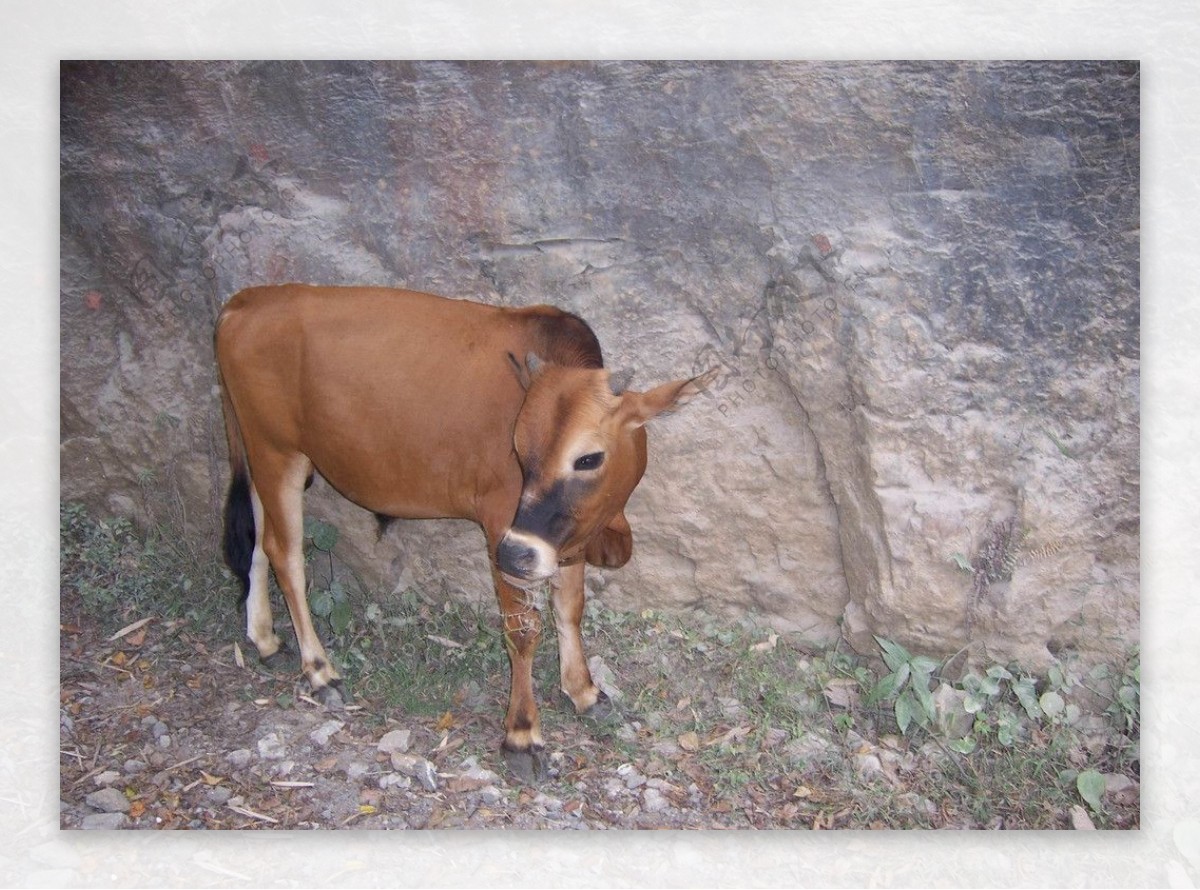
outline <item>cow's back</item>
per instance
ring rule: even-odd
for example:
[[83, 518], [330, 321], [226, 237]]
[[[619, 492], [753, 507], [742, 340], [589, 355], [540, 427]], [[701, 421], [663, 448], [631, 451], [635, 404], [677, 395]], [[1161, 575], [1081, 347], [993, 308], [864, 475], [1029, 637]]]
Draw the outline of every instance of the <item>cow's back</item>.
[[520, 487], [520, 470], [512, 454], [512, 430], [524, 393], [506, 357], [537, 348], [548, 319], [572, 318], [547, 307], [514, 310], [400, 290], [283, 285], [246, 289], [230, 299], [217, 325], [216, 348], [222, 376], [237, 413], [253, 469], [254, 448], [291, 449], [306, 456], [330, 483], [354, 502], [381, 514], [412, 518], [448, 516], [471, 518], [481, 494], [498, 486]]

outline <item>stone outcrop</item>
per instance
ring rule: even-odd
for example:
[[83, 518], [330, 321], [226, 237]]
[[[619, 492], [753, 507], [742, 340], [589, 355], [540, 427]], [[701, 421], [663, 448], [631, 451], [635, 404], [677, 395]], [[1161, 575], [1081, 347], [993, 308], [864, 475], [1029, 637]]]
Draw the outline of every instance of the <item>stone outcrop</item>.
[[[651, 467], [631, 506], [635, 559], [620, 572], [593, 572], [592, 592], [614, 608], [700, 608], [733, 616], [749, 611], [818, 641], [844, 634], [858, 650], [873, 652], [875, 633], [938, 656], [960, 651], [1042, 667], [1054, 654], [1113, 655], [1137, 640], [1139, 519], [1139, 69], [1130, 63], [971, 64], [613, 63], [463, 63], [65, 63], [62, 72], [62, 497], [169, 525], [218, 559], [217, 528], [227, 471], [211, 350], [211, 326], [223, 301], [245, 285], [291, 280], [396, 285], [501, 304], [556, 303], [590, 320], [612, 366], [635, 368], [634, 388], [720, 365], [725, 373], [707, 396], [651, 427]], [[307, 510], [340, 526], [339, 556], [372, 585], [458, 596], [490, 596], [481, 533], [461, 522], [398, 523], [377, 541], [373, 518], [316, 484]]]

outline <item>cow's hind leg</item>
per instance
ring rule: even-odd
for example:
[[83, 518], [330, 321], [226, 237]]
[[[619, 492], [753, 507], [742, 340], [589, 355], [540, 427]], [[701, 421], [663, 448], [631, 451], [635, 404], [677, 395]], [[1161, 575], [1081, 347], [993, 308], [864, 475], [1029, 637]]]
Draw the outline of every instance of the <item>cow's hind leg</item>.
[[312, 468], [307, 459], [295, 458], [268, 472], [256, 469], [255, 481], [262, 512], [262, 547], [272, 566], [288, 607], [297, 639], [302, 669], [309, 682], [318, 701], [329, 707], [340, 707], [346, 698], [340, 676], [329, 659], [314, 629], [306, 596], [305, 569], [303, 550], [303, 493], [305, 480]]
[[580, 629], [585, 603], [585, 589], [584, 584], [585, 564], [581, 561], [563, 567], [552, 583], [552, 595], [559, 650], [561, 689], [572, 701], [577, 713], [602, 718], [612, 713], [611, 703], [607, 695], [595, 685], [588, 667]]
[[250, 490], [256, 534], [249, 575], [249, 589], [246, 602], [247, 637], [256, 645], [261, 661], [270, 668], [277, 668], [287, 663], [289, 652], [274, 630], [269, 591], [269, 561], [263, 546], [264, 530], [264, 521], [262, 504], [252, 484]]
[[538, 712], [534, 697], [532, 672], [534, 655], [541, 635], [542, 620], [530, 594], [509, 584], [493, 568], [493, 572], [503, 623], [505, 642], [511, 665], [510, 701], [505, 721], [505, 737], [502, 747], [504, 758], [515, 774], [527, 781], [537, 781], [545, 776], [544, 742], [541, 733]]
[[269, 562], [263, 550], [263, 513], [261, 503], [243, 464], [235, 470], [231, 483], [225, 511], [225, 540], [224, 545], [226, 561], [242, 586], [241, 604], [246, 608], [247, 637], [256, 647], [263, 662], [273, 666], [281, 654], [282, 643], [274, 631], [270, 607], [268, 582]]

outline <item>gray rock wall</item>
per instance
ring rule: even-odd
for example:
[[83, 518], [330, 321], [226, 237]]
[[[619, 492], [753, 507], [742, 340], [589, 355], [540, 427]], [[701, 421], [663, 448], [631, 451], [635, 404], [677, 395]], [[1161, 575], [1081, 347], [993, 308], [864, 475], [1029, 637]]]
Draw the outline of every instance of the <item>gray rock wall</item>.
[[[733, 616], [750, 610], [819, 641], [844, 634], [857, 649], [874, 651], [873, 633], [943, 656], [958, 650], [1039, 666], [1063, 650], [1099, 657], [1138, 639], [1139, 455], [1139, 72], [1136, 63], [1029, 64], [525, 63], [205, 63], [65, 64], [62, 73], [62, 497], [171, 524], [218, 556], [215, 533], [227, 472], [211, 352], [211, 325], [223, 301], [246, 284], [292, 281], [397, 285], [502, 304], [556, 303], [590, 320], [612, 365], [636, 368], [635, 388], [719, 365], [726, 371], [711, 393], [651, 428], [651, 468], [631, 504], [636, 554], [624, 570], [593, 574], [592, 591], [615, 608], [701, 608]], [[465, 596], [490, 596], [481, 533], [461, 522], [399, 523], [377, 542], [372, 518], [317, 484], [308, 508], [342, 527], [340, 555], [371, 583]]]

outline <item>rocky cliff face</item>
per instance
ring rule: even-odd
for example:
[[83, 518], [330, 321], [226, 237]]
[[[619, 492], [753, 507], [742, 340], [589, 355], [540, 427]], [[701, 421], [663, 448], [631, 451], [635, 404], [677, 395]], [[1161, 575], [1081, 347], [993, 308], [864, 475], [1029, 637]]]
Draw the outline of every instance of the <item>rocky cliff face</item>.
[[[873, 633], [943, 656], [969, 645], [976, 655], [1041, 665], [1061, 650], [1110, 655], [1138, 638], [1139, 456], [1139, 73], [1136, 64], [415, 63], [65, 64], [62, 71], [62, 497], [172, 523], [192, 539], [214, 541], [227, 474], [211, 350], [211, 326], [224, 299], [248, 284], [290, 281], [397, 285], [502, 304], [555, 303], [590, 320], [612, 366], [636, 368], [635, 389], [719, 364], [725, 372], [710, 394], [652, 427], [650, 468], [630, 507], [636, 554], [625, 570], [593, 574], [592, 591], [616, 608], [698, 606], [732, 615], [751, 610], [820, 641], [844, 634], [856, 648], [873, 652]], [[340, 555], [372, 583], [490, 597], [481, 533], [462, 522], [398, 523], [377, 542], [372, 518], [317, 484], [307, 508], [343, 529]]]

